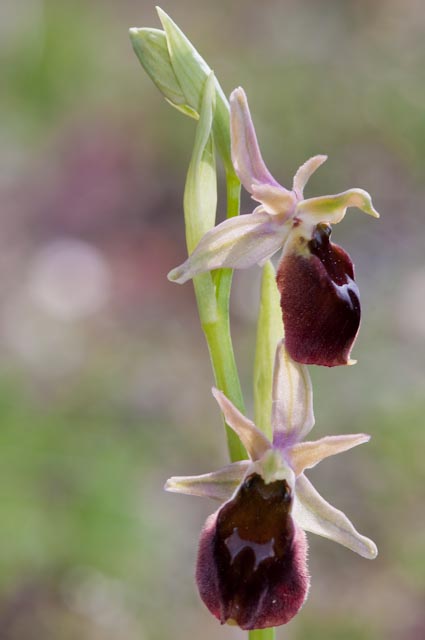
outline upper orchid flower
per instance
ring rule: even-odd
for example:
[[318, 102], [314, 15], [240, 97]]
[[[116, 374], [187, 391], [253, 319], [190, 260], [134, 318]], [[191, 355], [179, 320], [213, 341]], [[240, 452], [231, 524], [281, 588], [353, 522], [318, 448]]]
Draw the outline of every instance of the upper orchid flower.
[[245, 93], [242, 88], [234, 90], [230, 97], [232, 158], [235, 169], [244, 187], [260, 205], [250, 214], [228, 219], [206, 233], [188, 259], [169, 273], [169, 280], [183, 283], [199, 273], [224, 267], [243, 268], [257, 264], [262, 265], [283, 246], [283, 252], [277, 274], [277, 282], [281, 295], [281, 303], [287, 350], [293, 359], [302, 363], [332, 366], [350, 363], [350, 351], [358, 331], [360, 319], [360, 306], [358, 290], [354, 280], [354, 269], [350, 257], [342, 248], [330, 242], [330, 225], [342, 221], [348, 207], [357, 207], [372, 216], [379, 217], [367, 192], [361, 189], [351, 189], [336, 195], [304, 199], [303, 190], [309, 178], [327, 158], [322, 154], [309, 159], [296, 171], [292, 190], [287, 190], [276, 181], [265, 166], [258, 145]]
[[313, 442], [301, 442], [314, 425], [311, 385], [307, 368], [290, 360], [282, 340], [277, 349], [274, 370], [272, 419], [273, 443], [249, 420], [240, 413], [221, 391], [213, 389], [213, 393], [224, 415], [226, 421], [237, 434], [248, 452], [250, 460], [236, 462], [218, 471], [199, 476], [169, 478], [165, 488], [170, 491], [213, 498], [223, 503], [207, 520], [200, 539], [196, 576], [201, 597], [208, 608], [222, 623], [234, 622], [243, 629], [263, 628], [285, 624], [297, 613], [306, 598], [309, 586], [309, 577], [306, 564], [307, 547], [305, 530], [331, 539], [370, 559], [377, 556], [377, 548], [372, 541], [358, 533], [345, 515], [324, 500], [303, 473], [327, 457], [347, 450], [370, 439], [366, 434], [331, 436]]

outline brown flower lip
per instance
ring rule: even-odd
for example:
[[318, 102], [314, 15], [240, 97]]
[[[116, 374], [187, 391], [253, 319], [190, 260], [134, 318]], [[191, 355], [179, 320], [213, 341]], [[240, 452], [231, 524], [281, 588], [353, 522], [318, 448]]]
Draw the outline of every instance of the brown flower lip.
[[296, 250], [285, 252], [277, 272], [277, 283], [281, 296], [282, 317], [285, 328], [286, 348], [293, 359], [304, 364], [316, 364], [330, 367], [350, 364], [350, 353], [359, 329], [361, 314], [359, 292], [354, 279], [354, 267], [349, 255], [339, 246], [330, 242], [331, 227], [320, 223], [315, 229], [311, 239], [307, 243], [307, 254]]
[[309, 584], [309, 578], [306, 566], [306, 542], [304, 533], [294, 523], [290, 514], [292, 503], [292, 495], [286, 480], [279, 480], [266, 484], [260, 474], [252, 474], [243, 483], [234, 497], [209, 519], [201, 535], [197, 567], [197, 580], [201, 598], [209, 609], [222, 623], [233, 622], [246, 631], [285, 624], [299, 611], [307, 595]]

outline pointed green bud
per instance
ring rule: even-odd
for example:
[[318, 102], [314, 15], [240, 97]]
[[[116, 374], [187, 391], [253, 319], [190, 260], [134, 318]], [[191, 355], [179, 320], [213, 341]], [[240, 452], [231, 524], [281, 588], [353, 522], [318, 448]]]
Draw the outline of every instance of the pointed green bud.
[[157, 7], [158, 14], [166, 35], [169, 54], [172, 66], [177, 79], [188, 104], [199, 112], [202, 97], [202, 93], [206, 78], [210, 75], [211, 69], [199, 54], [185, 35], [173, 21], [161, 8]]
[[276, 284], [276, 274], [272, 263], [268, 260], [263, 269], [260, 299], [260, 304], [257, 327], [257, 336], [254, 369], [254, 390], [255, 424], [265, 433], [268, 438], [272, 438], [271, 416], [272, 408], [273, 368], [277, 343], [282, 339], [283, 335], [279, 294]]
[[[157, 6], [157, 11], [164, 30], [130, 28], [130, 37], [135, 53], [145, 70], [170, 104], [187, 115], [197, 118], [201, 108], [202, 97], [205, 83], [211, 72], [210, 68], [185, 35], [167, 14]], [[215, 80], [216, 100], [216, 106], [213, 125], [215, 140], [227, 172], [234, 173], [230, 151], [230, 137], [229, 104], [217, 80]]]
[[188, 105], [186, 99], [178, 82], [172, 66], [168, 49], [166, 36], [164, 31], [158, 29], [148, 28], [131, 28], [129, 32], [132, 45], [136, 55], [146, 72], [165, 98], [170, 104], [191, 117], [198, 118], [198, 113]]
[[[198, 111], [205, 81], [211, 71], [208, 65], [185, 35], [173, 21], [161, 8], [157, 7], [158, 14], [167, 37], [168, 48], [174, 72], [190, 107]], [[230, 129], [229, 104], [217, 80], [215, 80], [216, 94], [216, 107], [213, 126], [215, 140], [227, 172], [233, 172], [230, 150]]]

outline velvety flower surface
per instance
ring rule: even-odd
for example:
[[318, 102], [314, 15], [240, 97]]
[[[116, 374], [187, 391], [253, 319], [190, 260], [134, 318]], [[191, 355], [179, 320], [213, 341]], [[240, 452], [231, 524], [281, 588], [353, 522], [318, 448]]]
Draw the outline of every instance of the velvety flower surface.
[[377, 549], [372, 541], [358, 533], [346, 516], [323, 499], [303, 473], [325, 458], [340, 453], [369, 440], [369, 436], [362, 434], [325, 437], [317, 441], [302, 441], [314, 425], [311, 384], [307, 368], [291, 360], [282, 340], [277, 349], [274, 370], [272, 419], [273, 443], [249, 420], [240, 413], [221, 391], [212, 390], [227, 422], [238, 435], [249, 455], [249, 460], [234, 463], [218, 471], [198, 476], [169, 478], [165, 488], [170, 491], [213, 498], [221, 502], [219, 509], [208, 518], [200, 538], [196, 577], [201, 598], [213, 615], [223, 623], [232, 622], [247, 630], [286, 624], [299, 610], [307, 597], [309, 583], [305, 530], [331, 539], [370, 559], [376, 557]]
[[314, 156], [299, 168], [294, 178], [292, 190], [285, 189], [270, 174], [261, 156], [244, 91], [239, 87], [230, 96], [232, 159], [235, 169], [243, 185], [259, 205], [251, 213], [226, 220], [205, 234], [193, 252], [183, 264], [170, 272], [169, 279], [182, 284], [199, 273], [224, 267], [245, 268], [256, 264], [263, 265], [274, 253], [283, 248], [282, 255], [277, 274], [277, 281], [281, 295], [282, 314], [287, 340], [287, 349], [293, 359], [302, 363], [332, 366], [350, 363], [350, 351], [358, 330], [360, 319], [360, 305], [358, 291], [354, 281], [354, 269], [350, 257], [339, 247], [330, 242], [330, 225], [342, 221], [348, 207], [356, 207], [375, 217], [379, 217], [367, 192], [357, 188], [334, 195], [304, 199], [303, 191], [308, 179], [326, 159], [325, 155]]
[[[354, 280], [354, 267], [348, 254], [340, 247], [330, 242], [331, 227], [320, 223], [313, 232], [313, 236], [307, 244], [308, 252], [286, 250], [278, 268], [276, 279], [281, 296], [281, 304], [287, 349], [294, 359], [302, 363], [330, 366], [350, 364], [350, 351], [359, 329], [361, 311], [358, 287]], [[295, 281], [297, 286], [292, 286]]]

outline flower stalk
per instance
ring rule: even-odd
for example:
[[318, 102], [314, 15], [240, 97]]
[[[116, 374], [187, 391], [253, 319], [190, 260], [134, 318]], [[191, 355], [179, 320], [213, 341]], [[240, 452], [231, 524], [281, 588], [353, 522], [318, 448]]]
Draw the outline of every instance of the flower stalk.
[[276, 637], [275, 628], [269, 628], [265, 629], [253, 630], [249, 632], [249, 640], [275, 640]]

